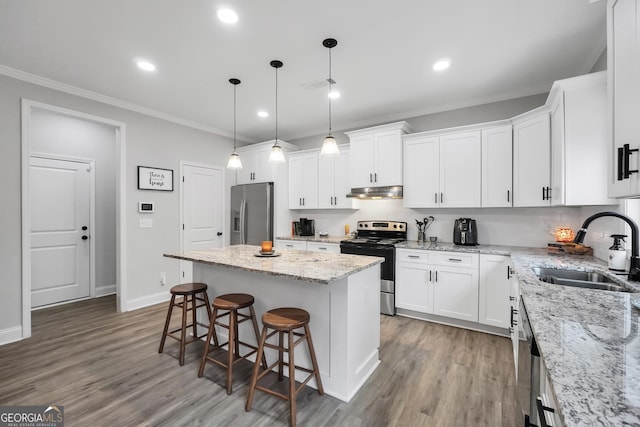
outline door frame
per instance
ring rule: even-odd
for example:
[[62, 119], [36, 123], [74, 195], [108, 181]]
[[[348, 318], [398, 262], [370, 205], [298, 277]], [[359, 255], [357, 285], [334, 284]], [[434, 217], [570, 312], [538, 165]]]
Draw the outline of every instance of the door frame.
[[[221, 217], [222, 221], [223, 232], [224, 234], [224, 228], [227, 223], [226, 212], [226, 198], [225, 175], [225, 169], [222, 167], [209, 164], [205, 164], [191, 161], [181, 160], [180, 163], [180, 189], [179, 200], [180, 206], [179, 219], [180, 241], [180, 251], [184, 252], [184, 231], [183, 227], [185, 215], [184, 210], [184, 170], [186, 166], [195, 167], [220, 171], [221, 175], [221, 185], [222, 201], [221, 205], [222, 213]], [[178, 276], [181, 280], [182, 276], [183, 262], [181, 261], [178, 267]], [[223, 237], [223, 246], [226, 238], [227, 237]]]
[[31, 228], [30, 219], [31, 214], [30, 197], [30, 176], [31, 138], [32, 121], [31, 116], [33, 111], [46, 111], [83, 120], [107, 125], [113, 127], [115, 131], [114, 146], [116, 154], [115, 160], [116, 202], [116, 294], [117, 312], [127, 311], [126, 300], [127, 291], [126, 274], [126, 212], [125, 208], [126, 184], [125, 152], [126, 140], [126, 124], [121, 122], [23, 98], [21, 102], [21, 187], [22, 251], [21, 255], [22, 263], [22, 340], [31, 336], [31, 245], [30, 232]]
[[[56, 160], [72, 162], [83, 164], [91, 167], [90, 188], [89, 213], [89, 219], [91, 226], [91, 231], [95, 231], [95, 160], [91, 159], [53, 154], [35, 152], [31, 152], [30, 159], [34, 157], [44, 159]], [[90, 294], [89, 298], [94, 298], [96, 295], [96, 291], [95, 287], [96, 283], [95, 271], [96, 273], [95, 240], [92, 235], [89, 242], [90, 246], [90, 269], [89, 273], [90, 287]], [[66, 303], [67, 302], [57, 303], [45, 306], [46, 307], [58, 305]], [[45, 307], [40, 307], [39, 307], [31, 310], [37, 310]], [[30, 251], [31, 247], [28, 247], [30, 255]], [[31, 263], [31, 259], [29, 259], [29, 263]], [[31, 243], [29, 238], [29, 244]], [[80, 298], [84, 299], [88, 298]]]

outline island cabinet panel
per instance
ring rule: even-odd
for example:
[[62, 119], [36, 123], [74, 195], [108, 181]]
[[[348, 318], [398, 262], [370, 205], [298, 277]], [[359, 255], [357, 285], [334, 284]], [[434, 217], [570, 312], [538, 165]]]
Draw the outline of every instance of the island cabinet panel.
[[[258, 319], [268, 310], [280, 307], [298, 307], [310, 313], [310, 328], [323, 386], [325, 393], [343, 401], [348, 402], [366, 381], [379, 364], [380, 330], [380, 293], [379, 288], [380, 260], [362, 256], [289, 250], [274, 258], [255, 257], [260, 247], [255, 246], [237, 245], [208, 251], [197, 251], [165, 255], [170, 257], [194, 261], [193, 280], [207, 284], [210, 300], [224, 293], [249, 293], [255, 298], [254, 308]], [[311, 363], [306, 346], [302, 345], [295, 348], [296, 365], [310, 367]], [[239, 324], [239, 335], [251, 344], [256, 344], [250, 322]], [[269, 364], [278, 358], [274, 349], [264, 349]], [[226, 329], [218, 328], [217, 332], [220, 340], [227, 340]], [[303, 381], [308, 374], [304, 372], [296, 372], [296, 381]], [[200, 312], [201, 321], [206, 322], [206, 313]], [[314, 378], [307, 385], [317, 387]]]

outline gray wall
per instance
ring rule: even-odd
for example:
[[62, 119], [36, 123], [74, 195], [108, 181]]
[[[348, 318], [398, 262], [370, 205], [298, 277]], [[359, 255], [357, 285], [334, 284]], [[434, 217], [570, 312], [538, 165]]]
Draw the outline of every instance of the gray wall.
[[[162, 257], [162, 253], [179, 249], [179, 184], [177, 180], [181, 160], [210, 164], [224, 168], [233, 144], [229, 139], [105, 104], [39, 86], [4, 76], [0, 76], [0, 166], [4, 179], [0, 181], [0, 192], [2, 199], [0, 206], [0, 282], [2, 286], [3, 297], [0, 301], [0, 341], [4, 332], [21, 326], [21, 181], [21, 144], [20, 135], [21, 113], [21, 97], [126, 123], [126, 177], [125, 190], [126, 216], [122, 220], [127, 233], [128, 244], [127, 248], [128, 262], [125, 274], [128, 285], [128, 301], [147, 298], [154, 295], [168, 294], [168, 287], [160, 285], [158, 275], [160, 271], [167, 271], [168, 284], [178, 282], [178, 261]], [[136, 170], [137, 165], [148, 165], [175, 170], [175, 192], [137, 191]], [[138, 229], [137, 203], [140, 199], [156, 201], [156, 212], [153, 216], [155, 226], [151, 229]]]
[[[508, 119], [543, 105], [547, 97], [547, 93], [529, 96], [447, 111], [429, 114], [405, 119], [417, 132], [422, 131], [434, 130], [479, 123]], [[325, 133], [314, 136], [296, 139], [287, 141], [304, 149], [321, 148]], [[344, 129], [333, 133], [338, 144], [348, 144], [350, 139], [343, 133], [354, 129]]]
[[96, 288], [111, 286], [116, 284], [116, 222], [115, 153], [115, 127], [41, 110], [34, 110], [31, 116], [31, 150], [38, 153], [76, 157], [95, 160], [95, 211], [96, 223], [92, 224], [91, 233], [96, 245]]
[[607, 49], [605, 48], [601, 55], [599, 57], [590, 71], [592, 73], [607, 70]]

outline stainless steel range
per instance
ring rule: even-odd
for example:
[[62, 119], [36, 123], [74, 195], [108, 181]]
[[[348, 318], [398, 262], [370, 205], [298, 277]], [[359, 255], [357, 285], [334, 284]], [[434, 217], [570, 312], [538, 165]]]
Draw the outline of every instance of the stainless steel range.
[[407, 237], [407, 223], [394, 221], [358, 221], [357, 226], [358, 238], [346, 240], [340, 242], [341, 253], [384, 257], [385, 261], [381, 265], [380, 291], [381, 313], [389, 315], [395, 315], [395, 244], [406, 241]]

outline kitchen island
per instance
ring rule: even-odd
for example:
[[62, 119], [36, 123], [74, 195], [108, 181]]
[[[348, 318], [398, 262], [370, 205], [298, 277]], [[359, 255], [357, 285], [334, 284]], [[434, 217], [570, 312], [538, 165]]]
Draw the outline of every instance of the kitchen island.
[[[310, 326], [324, 390], [328, 394], [346, 402], [351, 399], [379, 364], [380, 326], [379, 271], [383, 258], [341, 254], [320, 253], [295, 250], [275, 251], [276, 256], [259, 258], [259, 246], [236, 245], [221, 248], [164, 254], [169, 257], [193, 262], [193, 281], [207, 283], [210, 300], [223, 293], [248, 293], [255, 297], [254, 308], [259, 319], [264, 312], [277, 307], [297, 307], [307, 310], [311, 316]], [[311, 367], [310, 361], [305, 346], [298, 346], [295, 355], [297, 365]], [[239, 334], [250, 343], [255, 342], [250, 324], [242, 323]], [[273, 350], [267, 349], [266, 355], [269, 364], [278, 357]], [[303, 380], [306, 373], [297, 373], [296, 380]], [[225, 341], [224, 328], [218, 331]], [[316, 388], [314, 379], [307, 384]]]

